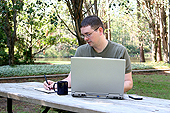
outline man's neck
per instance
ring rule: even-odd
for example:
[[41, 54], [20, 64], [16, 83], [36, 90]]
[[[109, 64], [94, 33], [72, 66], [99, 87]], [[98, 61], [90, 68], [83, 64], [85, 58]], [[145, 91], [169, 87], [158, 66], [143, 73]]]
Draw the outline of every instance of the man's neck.
[[104, 39], [105, 40], [102, 40], [101, 44], [97, 47], [93, 47], [96, 52], [99, 53], [100, 53], [105, 49], [108, 44], [108, 40]]

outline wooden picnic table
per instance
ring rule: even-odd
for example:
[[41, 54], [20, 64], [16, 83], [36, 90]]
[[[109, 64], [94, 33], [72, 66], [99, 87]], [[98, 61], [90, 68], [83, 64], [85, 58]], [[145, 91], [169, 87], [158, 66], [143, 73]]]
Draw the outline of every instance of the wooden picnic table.
[[56, 93], [52, 93], [48, 94], [34, 89], [36, 87], [43, 88], [43, 84], [38, 82], [25, 82], [23, 83], [0, 83], [0, 96], [8, 98], [7, 99], [7, 108], [8, 112], [12, 112], [12, 99], [29, 102], [30, 103], [38, 104], [39, 105], [46, 106], [46, 113], [50, 107], [53, 108], [61, 109], [74, 112], [87, 113], [95, 112], [100, 113], [98, 112], [111, 113], [149, 113], [153, 112], [158, 113], [170, 113], [170, 100], [156, 98], [148, 97], [144, 97], [143, 95], [143, 100], [134, 100], [130, 98], [129, 98], [127, 94], [124, 94], [124, 100], [109, 99], [89, 98], [84, 98], [72, 97], [70, 91], [68, 95], [57, 95]]

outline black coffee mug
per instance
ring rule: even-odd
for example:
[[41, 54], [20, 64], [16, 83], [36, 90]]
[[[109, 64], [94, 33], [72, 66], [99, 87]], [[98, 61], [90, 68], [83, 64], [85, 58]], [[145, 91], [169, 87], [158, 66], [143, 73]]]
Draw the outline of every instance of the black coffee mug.
[[[66, 81], [59, 81], [56, 83], [54, 83], [53, 88], [55, 92], [57, 92], [57, 94], [60, 95], [68, 95], [68, 82]], [[57, 91], [55, 90], [55, 84], [57, 84]]]

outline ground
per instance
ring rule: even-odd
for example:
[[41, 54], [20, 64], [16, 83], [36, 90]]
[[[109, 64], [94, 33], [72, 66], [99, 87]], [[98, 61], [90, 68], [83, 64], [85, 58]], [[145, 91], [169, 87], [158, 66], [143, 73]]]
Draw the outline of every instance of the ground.
[[[32, 113], [39, 113], [43, 111], [46, 108], [39, 105], [29, 103], [25, 102], [23, 102], [16, 100], [11, 101], [13, 102], [13, 112], [16, 113], [25, 113], [23, 112]], [[0, 113], [5, 113], [7, 112], [6, 108], [7, 110], [7, 99], [1, 97], [0, 100]], [[151, 75], [155, 74], [162, 75], [168, 75], [170, 74], [163, 71], [159, 71], [161, 72], [143, 72], [133, 73], [133, 75]], [[40, 78], [36, 79], [21, 79], [20, 82], [43, 82], [44, 80], [44, 78]], [[6, 82], [10, 83], [19, 82], [19, 80], [0, 80], [0, 83], [8, 83]], [[61, 80], [57, 77], [55, 78], [49, 78], [52, 80], [56, 81]], [[53, 110], [55, 109], [52, 109], [48, 112], [57, 112]]]

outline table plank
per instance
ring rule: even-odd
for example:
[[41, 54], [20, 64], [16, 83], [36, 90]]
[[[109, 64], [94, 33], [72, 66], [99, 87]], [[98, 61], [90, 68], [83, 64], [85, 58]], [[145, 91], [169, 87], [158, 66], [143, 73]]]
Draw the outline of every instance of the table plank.
[[48, 106], [54, 108], [66, 110], [68, 111], [89, 113], [92, 112], [123, 113], [146, 113], [150, 112], [163, 113], [169, 113], [170, 111], [170, 100], [148, 97], [143, 97], [143, 100], [135, 100], [128, 98], [127, 94], [124, 95], [124, 100], [107, 99], [91, 98], [84, 98], [72, 97], [70, 92], [69, 91], [69, 95], [58, 95], [54, 93], [49, 94], [35, 90], [33, 89], [36, 87], [42, 88], [44, 84], [37, 82], [26, 82], [24, 83], [1, 83], [0, 86], [0, 96], [28, 102], [45, 106]]

